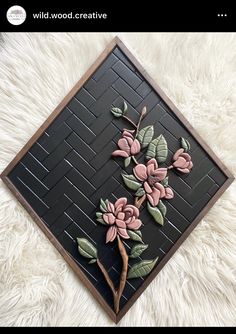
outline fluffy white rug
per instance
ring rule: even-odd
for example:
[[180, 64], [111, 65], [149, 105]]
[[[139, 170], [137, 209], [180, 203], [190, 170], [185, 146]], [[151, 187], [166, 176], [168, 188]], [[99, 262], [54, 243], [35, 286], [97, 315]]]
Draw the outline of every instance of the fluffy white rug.
[[[236, 326], [236, 186], [234, 182], [154, 281], [122, 320], [118, 326]], [[0, 326], [114, 326], [105, 313], [76, 277], [58, 253], [9, 191], [1, 183], [0, 196], [1, 200], [0, 215]], [[236, 34], [176, 34], [120, 34], [121, 38], [131, 47], [149, 72], [229, 168], [236, 174]], [[1, 144], [0, 171], [6, 166], [91, 64], [115, 34], [2, 34], [0, 41], [0, 137]]]

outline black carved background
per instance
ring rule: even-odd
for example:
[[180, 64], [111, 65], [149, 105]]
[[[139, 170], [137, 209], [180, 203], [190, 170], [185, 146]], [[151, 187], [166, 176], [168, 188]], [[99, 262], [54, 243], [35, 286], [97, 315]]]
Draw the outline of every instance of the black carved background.
[[[185, 176], [169, 172], [169, 183], [174, 190], [175, 196], [173, 200], [165, 201], [167, 208], [167, 219], [163, 228], [153, 222], [146, 209], [142, 210], [141, 217], [144, 224], [142, 231], [144, 241], [149, 244], [149, 248], [142, 254], [142, 258], [148, 259], [158, 256], [160, 261], [226, 180], [225, 176], [206, 153], [191, 136], [188, 131], [144, 79], [121, 51], [117, 47], [77, 93], [67, 106], [11, 172], [9, 178], [41, 218], [103, 296], [112, 307], [112, 295], [96, 265], [90, 265], [77, 251], [76, 236], [85, 237], [95, 244], [99, 251], [99, 257], [106, 267], [114, 281], [118, 283], [121, 261], [117, 255], [115, 242], [105, 246], [106, 227], [96, 223], [95, 216], [101, 197], [113, 201], [120, 197], [127, 197], [129, 202], [133, 202], [133, 196], [125, 187], [120, 176], [123, 166], [123, 158], [110, 158], [123, 128], [130, 128], [129, 124], [120, 119], [115, 119], [110, 112], [111, 105], [121, 107], [124, 99], [128, 105], [128, 115], [136, 122], [143, 106], [147, 106], [148, 113], [142, 123], [143, 127], [150, 124], [155, 124], [155, 137], [162, 133], [168, 142], [169, 152], [167, 166], [173, 154], [179, 147], [179, 137], [186, 137], [191, 144], [191, 154], [194, 165], [191, 175]], [[144, 279], [140, 278], [128, 281], [121, 302], [121, 308], [142, 284]], [[125, 243], [128, 249], [132, 243], [128, 241]], [[138, 260], [131, 260], [130, 264], [134, 263]], [[128, 172], [132, 172], [130, 166]]]

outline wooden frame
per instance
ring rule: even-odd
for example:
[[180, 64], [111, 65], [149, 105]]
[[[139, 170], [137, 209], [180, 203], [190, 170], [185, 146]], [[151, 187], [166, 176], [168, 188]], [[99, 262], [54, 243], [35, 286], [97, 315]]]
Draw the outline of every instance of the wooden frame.
[[[19, 201], [25, 208], [37, 224], [42, 230], [85, 285], [96, 298], [106, 311], [113, 321], [118, 322], [125, 314], [140, 295], [172, 256], [179, 247], [192, 231], [221, 195], [229, 186], [232, 182], [234, 178], [230, 171], [227, 168], [219, 159], [205, 142], [198, 134], [162, 90], [154, 81], [130, 52], [123, 42], [117, 37], [115, 37], [106, 48], [94, 63], [71, 90], [37, 131], [5, 169], [1, 175], [2, 180], [13, 193]], [[189, 227], [181, 236], [161, 262], [157, 266], [146, 279], [141, 288], [137, 290], [120, 312], [116, 315], [100, 294], [77, 265], [66, 250], [61, 245], [56, 238], [41, 220], [41, 219], [12, 183], [8, 177], [8, 175], [30, 148], [59, 114], [72, 98], [75, 94], [85, 83], [89, 79], [93, 73], [109, 54], [117, 45], [132, 62], [141, 73], [143, 77], [147, 80], [149, 84], [161, 97], [177, 116], [180, 120], [188, 129], [191, 134], [214, 161], [227, 178], [226, 182], [219, 189]]]

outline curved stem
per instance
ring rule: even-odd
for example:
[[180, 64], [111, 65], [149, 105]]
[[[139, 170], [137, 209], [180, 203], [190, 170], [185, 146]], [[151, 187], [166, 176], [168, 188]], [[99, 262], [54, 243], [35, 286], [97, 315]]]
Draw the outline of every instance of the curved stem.
[[126, 116], [124, 115], [121, 117], [127, 120], [127, 121], [135, 127], [135, 129], [137, 129], [137, 125], [130, 119]]
[[114, 297], [114, 305], [115, 313], [117, 314], [119, 311], [120, 300], [124, 289], [125, 287], [127, 277], [128, 267], [128, 255], [127, 255], [125, 247], [118, 234], [117, 236], [118, 246], [123, 263], [122, 271], [120, 276], [120, 280], [119, 287], [115, 296]]
[[100, 261], [101, 260], [97, 259], [97, 264], [103, 274], [104, 277], [111, 290], [113, 294], [113, 297], [116, 293], [116, 291], [113, 283], [110, 278], [108, 273], [103, 265]]
[[146, 198], [146, 194], [143, 195], [143, 196], [139, 198], [137, 196], [135, 199], [135, 206], [139, 209], [145, 200]]
[[138, 123], [136, 129], [136, 135], [137, 135], [140, 125], [140, 124], [142, 120], [145, 116], [147, 112], [147, 111], [146, 107], [143, 107], [143, 108], [140, 115]]
[[175, 166], [171, 165], [166, 168], [169, 170], [175, 168], [173, 167]]

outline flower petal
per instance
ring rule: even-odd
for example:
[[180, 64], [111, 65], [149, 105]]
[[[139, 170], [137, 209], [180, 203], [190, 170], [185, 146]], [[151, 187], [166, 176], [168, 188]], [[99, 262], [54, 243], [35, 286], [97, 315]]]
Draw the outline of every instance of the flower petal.
[[191, 156], [187, 153], [183, 153], [182, 152], [181, 157], [185, 158], [186, 161], [191, 161]]
[[173, 164], [173, 166], [177, 168], [181, 168], [186, 164], [186, 160], [182, 157], [178, 157], [178, 158]]
[[112, 152], [112, 156], [118, 156], [125, 157], [125, 158], [129, 157], [129, 154], [127, 152], [120, 150], [114, 150], [116, 151]]
[[190, 160], [188, 169], [191, 170], [193, 166], [193, 162], [191, 161]]
[[139, 216], [139, 209], [136, 207], [132, 205], [126, 205], [126, 206], [123, 211], [123, 212], [128, 213], [130, 213], [130, 216], [135, 216], [137, 219]]
[[117, 219], [124, 220], [125, 218], [125, 213], [123, 212], [119, 212], [117, 215]]
[[122, 212], [123, 208], [123, 204], [120, 204], [120, 206], [119, 204], [115, 210], [115, 216], [119, 215], [117, 214], [121, 212]]
[[127, 203], [127, 198], [123, 197], [119, 198], [115, 203], [115, 209], [117, 209], [119, 205], [125, 206]]
[[113, 203], [109, 202], [108, 201], [107, 207], [108, 211], [114, 213], [114, 207]]
[[159, 168], [157, 169], [153, 172], [153, 176], [158, 179], [157, 180], [157, 181], [161, 181], [164, 180], [165, 176], [166, 178], [167, 172], [167, 168]]
[[158, 182], [154, 184], [154, 188], [158, 189], [160, 193], [160, 198], [164, 197], [165, 195], [165, 189], [163, 185], [160, 183]]
[[104, 213], [103, 215], [103, 219], [107, 224], [112, 225], [114, 224], [115, 220], [115, 215], [114, 217], [113, 213]]
[[181, 154], [185, 151], [183, 150], [185, 149], [181, 148], [179, 149], [175, 152], [175, 153], [173, 157], [173, 160], [177, 160], [180, 154]]
[[131, 134], [135, 132], [135, 130], [131, 130], [123, 129], [123, 132], [122, 137], [125, 137], [123, 138], [128, 137], [134, 139], [133, 135]]
[[146, 164], [148, 172], [148, 175], [151, 175], [150, 172], [152, 173], [154, 170], [158, 168], [158, 164], [155, 158], [153, 158], [149, 160]]
[[132, 142], [134, 143], [131, 145], [131, 154], [134, 155], [138, 154], [139, 153], [141, 148], [140, 145], [139, 141], [136, 139]]
[[145, 181], [144, 184], [144, 188], [146, 192], [147, 193], [151, 193], [152, 191], [152, 189], [148, 183], [148, 182]]
[[133, 170], [134, 174], [138, 180], [143, 181], [145, 181], [146, 180], [148, 176], [147, 175], [147, 169], [145, 165], [143, 164], [139, 164], [135, 166]]
[[157, 206], [158, 202], [159, 204], [160, 195], [160, 191], [158, 189], [154, 188], [153, 189], [153, 190], [151, 194], [147, 194], [148, 199], [152, 206]]
[[187, 168], [182, 169], [184, 168], [178, 168], [176, 169], [183, 173], [187, 173], [186, 174], [190, 172], [191, 171]]
[[117, 219], [116, 218], [116, 223], [117, 227], [126, 229], [126, 224], [123, 220]]
[[168, 199], [172, 199], [174, 196], [173, 190], [169, 187], [165, 188], [165, 198]]
[[126, 229], [120, 228], [118, 228], [118, 233], [121, 237], [125, 239], [129, 239], [130, 238], [128, 234]]
[[128, 143], [129, 147], [130, 149], [132, 144], [133, 144], [134, 140], [135, 139], [127, 137], [126, 139]]
[[130, 154], [130, 146], [127, 140], [128, 139], [122, 138], [120, 139], [119, 139], [118, 143], [118, 147], [123, 151], [128, 152], [126, 153]]
[[106, 236], [106, 243], [111, 242], [116, 238], [117, 232], [117, 227], [115, 226], [111, 226], [108, 230]]
[[136, 230], [140, 228], [142, 224], [141, 220], [139, 219], [134, 219], [131, 223], [126, 226], [130, 229]]
[[189, 168], [190, 162], [191, 161], [186, 161], [186, 163], [180, 168]]

